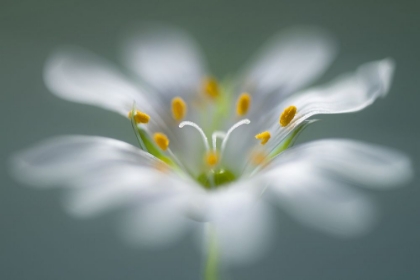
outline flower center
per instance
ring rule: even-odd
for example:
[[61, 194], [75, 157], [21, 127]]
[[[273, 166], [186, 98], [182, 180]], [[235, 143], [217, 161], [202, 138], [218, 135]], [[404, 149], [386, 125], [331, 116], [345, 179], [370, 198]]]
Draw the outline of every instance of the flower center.
[[[211, 142], [202, 128], [196, 123], [185, 119], [187, 115], [187, 104], [181, 97], [177, 96], [172, 99], [171, 104], [171, 113], [173, 119], [181, 129], [187, 126], [191, 127], [197, 131], [201, 137], [204, 145], [205, 151], [203, 155], [203, 166], [202, 172], [197, 175], [189, 171], [170, 149], [170, 139], [163, 133], [159, 131], [152, 134], [152, 136], [146, 126], [152, 120], [148, 114], [136, 110], [134, 105], [132, 110], [128, 114], [140, 145], [141, 149], [149, 153], [162, 161], [162, 164], [174, 170], [191, 176], [206, 189], [212, 189], [236, 180], [238, 176], [233, 173], [223, 162], [223, 158], [228, 141], [232, 133], [240, 126], [250, 124], [250, 120], [246, 118], [240, 120], [235, 123], [226, 131], [215, 130], [211, 135]], [[216, 80], [212, 77], [205, 79], [202, 89], [205, 98], [212, 101], [209, 107], [214, 108], [209, 111], [205, 111], [206, 117], [220, 121], [228, 115], [230, 104], [232, 104], [228, 95], [224, 94], [225, 90], [219, 86]], [[268, 143], [272, 136], [270, 131], [264, 131], [255, 135], [255, 139], [260, 140], [261, 147], [255, 147], [250, 151], [244, 151], [244, 153], [249, 153], [245, 163], [254, 168], [258, 167], [262, 168], [267, 165], [274, 156], [288, 147], [290, 142], [275, 147], [274, 152], [268, 150], [263, 146]], [[236, 118], [246, 116], [250, 110], [252, 99], [250, 93], [241, 93], [236, 101]], [[279, 123], [281, 127], [285, 127], [289, 125], [295, 117], [297, 110], [296, 106], [288, 106], [281, 114], [279, 118]], [[207, 116], [206, 114], [213, 111], [216, 114]], [[218, 140], [222, 142], [218, 146]]]
[[[211, 149], [206, 135], [201, 127], [195, 123], [190, 121], [184, 121], [179, 124], [179, 127], [182, 128], [186, 126], [190, 126], [194, 128], [198, 131], [201, 136], [206, 150], [206, 154], [204, 160], [206, 164], [209, 169], [208, 171], [199, 175], [197, 179], [203, 186], [207, 187], [208, 184], [212, 188], [230, 182], [237, 177], [231, 172], [225, 169], [217, 169], [219, 166], [223, 156], [229, 136], [231, 135], [234, 130], [243, 125], [251, 123], [249, 119], [243, 119], [234, 124], [226, 133], [221, 131], [215, 131], [212, 135], [212, 147]], [[219, 152], [217, 148], [217, 138], [221, 138], [222, 142], [221, 147]], [[206, 180], [202, 179], [205, 175]]]
[[199, 175], [196, 180], [200, 184], [207, 189], [217, 188], [218, 187], [225, 184], [230, 183], [236, 180], [237, 176], [232, 172], [226, 169], [221, 169], [214, 171], [212, 174], [212, 180], [209, 180], [209, 178], [208, 174], [204, 173], [204, 172]]

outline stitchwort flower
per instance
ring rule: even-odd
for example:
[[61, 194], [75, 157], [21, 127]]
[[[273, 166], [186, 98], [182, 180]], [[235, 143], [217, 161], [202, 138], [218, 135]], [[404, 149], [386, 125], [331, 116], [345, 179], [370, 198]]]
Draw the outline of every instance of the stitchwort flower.
[[253, 61], [233, 79], [219, 81], [207, 70], [203, 57], [192, 39], [178, 29], [161, 26], [142, 30], [124, 43], [123, 60], [132, 75], [124, 75], [108, 62], [85, 50], [73, 47], [60, 48], [47, 61], [44, 74], [45, 82], [52, 93], [67, 100], [98, 106], [121, 114], [132, 127], [139, 146], [104, 137], [82, 136], [63, 136], [49, 140], [19, 154], [14, 159], [14, 170], [18, 179], [40, 186], [65, 186], [70, 190], [65, 206], [73, 214], [80, 217], [91, 217], [115, 208], [127, 209], [121, 228], [123, 235], [128, 241], [146, 246], [169, 244], [191, 230], [199, 233], [217, 256], [218, 261], [247, 261], [259, 255], [268, 244], [273, 221], [267, 201], [277, 204], [302, 223], [333, 234], [344, 236], [359, 234], [367, 229], [373, 217], [372, 207], [367, 198], [350, 186], [383, 187], [398, 186], [410, 177], [411, 167], [408, 158], [393, 150], [351, 140], [333, 139], [294, 145], [299, 133], [314, 121], [309, 118], [315, 115], [347, 113], [361, 110], [388, 92], [394, 68], [393, 60], [385, 59], [365, 64], [325, 85], [303, 90], [326, 70], [336, 55], [336, 44], [324, 31], [313, 28], [288, 30], [273, 38]]

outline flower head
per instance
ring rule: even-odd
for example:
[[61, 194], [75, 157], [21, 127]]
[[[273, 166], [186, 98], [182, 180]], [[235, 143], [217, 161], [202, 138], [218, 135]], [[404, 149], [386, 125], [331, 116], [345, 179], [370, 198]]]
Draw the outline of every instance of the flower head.
[[323, 31], [312, 29], [286, 31], [272, 40], [255, 60], [236, 79], [219, 82], [205, 67], [204, 60], [195, 43], [183, 32], [173, 28], [162, 27], [145, 30], [125, 43], [124, 60], [129, 69], [139, 77], [140, 83], [133, 82], [104, 60], [80, 48], [63, 48], [52, 55], [46, 65], [44, 76], [47, 86], [54, 94], [68, 100], [102, 107], [120, 114], [130, 121], [138, 141], [138, 148], [109, 138], [84, 136], [66, 136], [53, 139], [16, 156], [14, 169], [18, 178], [36, 185], [62, 185], [72, 188], [66, 205], [70, 212], [78, 216], [92, 216], [111, 208], [120, 207], [130, 208], [123, 232], [129, 240], [147, 245], [169, 243], [190, 229], [201, 229], [209, 223], [213, 224], [223, 257], [233, 260], [244, 260], [256, 255], [266, 245], [272, 220], [264, 198], [270, 198], [302, 222], [334, 234], [347, 235], [363, 232], [371, 219], [371, 206], [365, 198], [349, 187], [354, 184], [374, 187], [398, 185], [410, 176], [410, 162], [404, 155], [387, 149], [348, 140], [323, 140], [292, 146], [299, 133], [312, 122], [309, 118], [315, 115], [355, 112], [364, 108], [388, 92], [394, 66], [392, 60], [386, 59], [362, 65], [353, 73], [343, 75], [327, 85], [301, 90], [321, 75], [335, 57], [335, 44]]

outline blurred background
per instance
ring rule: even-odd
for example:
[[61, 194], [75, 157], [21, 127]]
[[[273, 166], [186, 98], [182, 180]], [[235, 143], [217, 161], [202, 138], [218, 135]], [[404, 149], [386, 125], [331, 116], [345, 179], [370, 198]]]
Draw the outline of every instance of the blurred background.
[[[62, 44], [80, 45], [114, 62], [118, 62], [119, 40], [126, 29], [136, 23], [153, 20], [176, 25], [189, 31], [203, 48], [213, 73], [218, 77], [233, 73], [240, 68], [265, 40], [283, 28], [305, 24], [321, 26], [331, 32], [340, 41], [340, 53], [333, 66], [318, 83], [326, 82], [340, 73], [353, 70], [362, 63], [390, 56], [397, 61], [395, 78], [388, 97], [380, 100], [366, 110], [359, 113], [336, 116], [321, 116], [322, 120], [305, 131], [299, 142], [320, 138], [335, 137], [358, 139], [399, 149], [410, 155], [414, 163], [415, 172], [419, 171], [420, 152], [419, 145], [420, 131], [417, 123], [420, 100], [420, 69], [419, 2], [406, 0], [394, 1], [355, 0], [351, 1], [276, 0], [270, 1], [195, 1], [189, 0], [167, 1], [114, 1], [0, 0], [0, 122], [1, 126], [0, 157], [0, 279], [199, 279], [202, 266], [201, 256], [190, 237], [168, 248], [156, 250], [130, 248], [120, 241], [115, 230], [115, 215], [107, 215], [91, 220], [76, 220], [65, 213], [60, 205], [63, 193], [59, 190], [36, 190], [16, 183], [8, 173], [7, 159], [15, 152], [51, 136], [66, 134], [100, 135], [123, 140], [135, 144], [135, 138], [131, 128], [122, 117], [100, 109], [61, 100], [49, 93], [42, 81], [43, 64], [51, 51]], [[379, 222], [369, 234], [357, 239], [339, 239], [300, 225], [278, 210], [277, 238], [270, 251], [258, 263], [230, 268], [230, 279], [420, 279], [420, 198], [419, 179], [415, 178], [411, 183], [403, 188], [387, 191], [365, 191], [377, 205], [381, 214]]]

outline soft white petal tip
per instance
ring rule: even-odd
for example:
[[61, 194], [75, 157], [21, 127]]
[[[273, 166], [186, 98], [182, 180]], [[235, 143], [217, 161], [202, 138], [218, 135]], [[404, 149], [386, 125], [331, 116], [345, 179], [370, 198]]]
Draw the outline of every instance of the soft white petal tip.
[[377, 90], [379, 91], [378, 96], [384, 97], [388, 93], [392, 80], [395, 67], [395, 61], [391, 58], [385, 58], [385, 59], [365, 64], [360, 67], [359, 73], [363, 78], [367, 85], [374, 88], [378, 87]]
[[395, 60], [391, 58], [387, 58], [381, 61], [381, 68], [379, 69], [380, 73], [379, 74], [384, 84], [384, 94], [385, 96], [390, 87], [390, 85], [392, 81], [393, 76], [395, 67]]

